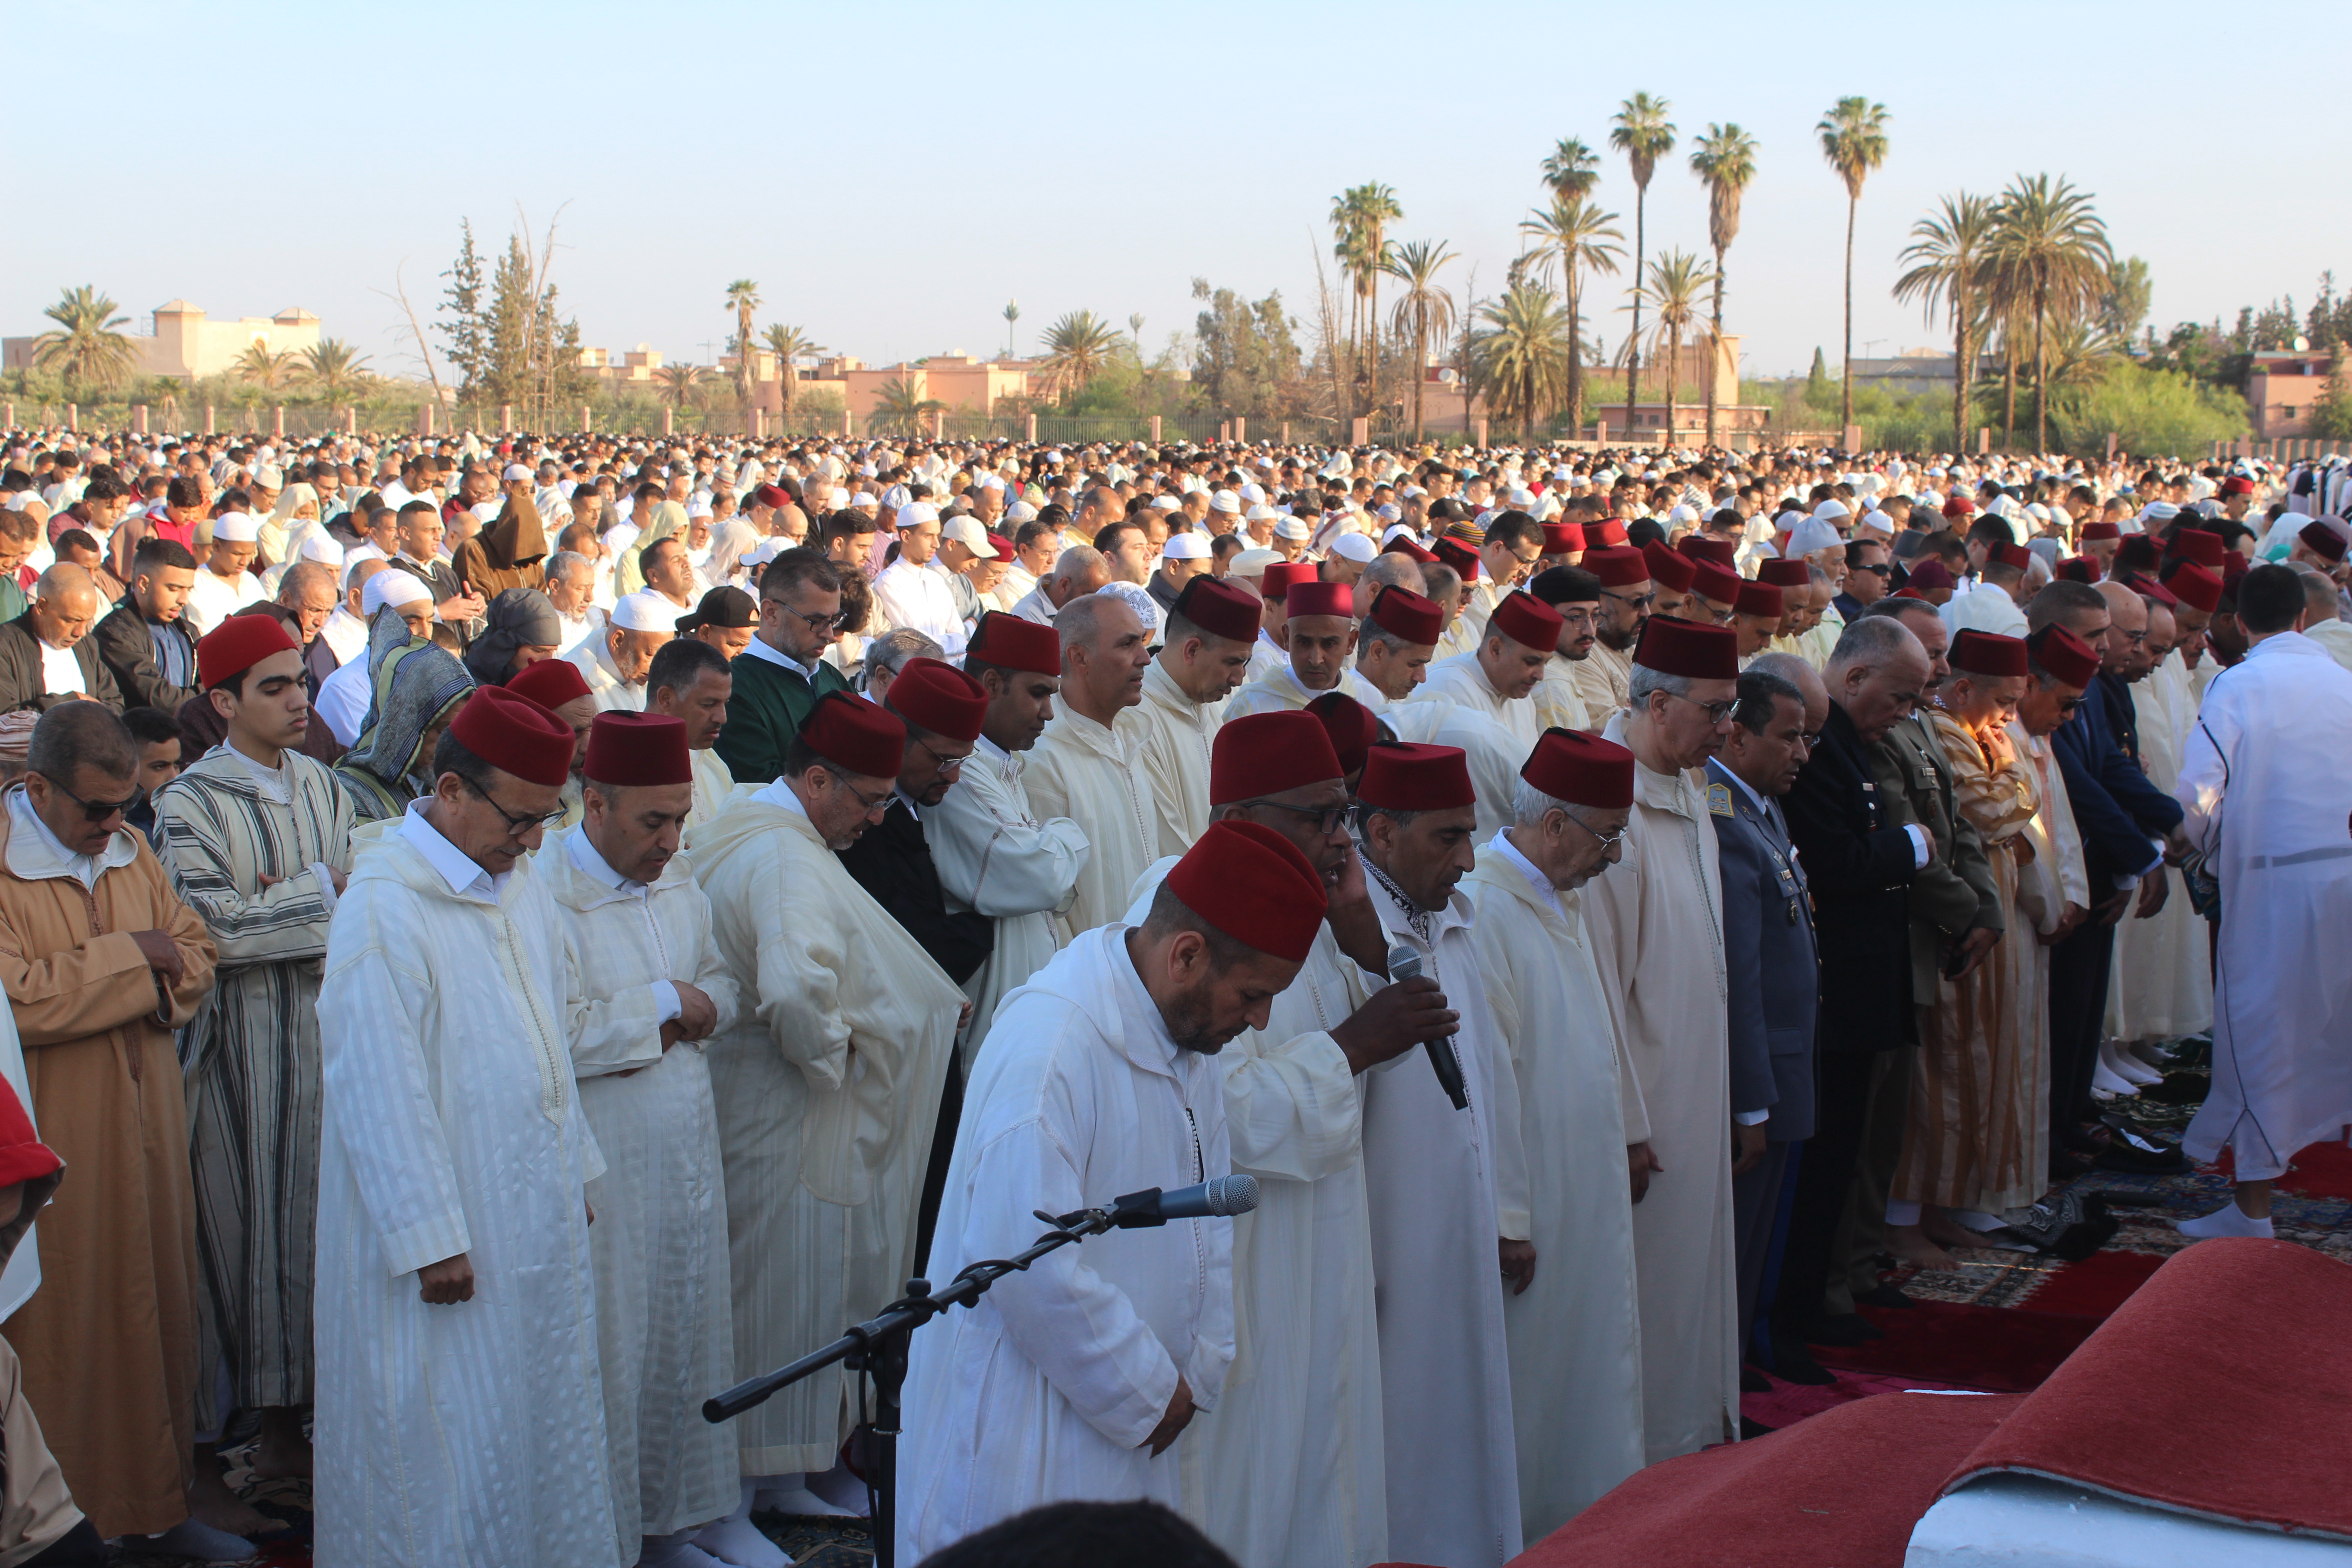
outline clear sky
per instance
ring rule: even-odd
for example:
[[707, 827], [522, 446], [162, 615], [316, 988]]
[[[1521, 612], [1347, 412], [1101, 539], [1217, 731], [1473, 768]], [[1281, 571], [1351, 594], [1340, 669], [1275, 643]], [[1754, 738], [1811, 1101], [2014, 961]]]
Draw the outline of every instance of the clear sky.
[[[1610, 115], [1636, 89], [1667, 98], [1681, 137], [1648, 195], [1649, 248], [1706, 247], [1705, 193], [1685, 163], [1691, 139], [1711, 121], [1734, 121], [1760, 139], [1759, 167], [1728, 262], [1727, 329], [1744, 336], [1748, 374], [1801, 371], [1818, 343], [1837, 362], [1845, 198], [1812, 130], [1834, 99], [1862, 93], [1890, 108], [1892, 153], [1864, 192], [1855, 239], [1857, 355], [1949, 341], [1887, 293], [1909, 226], [1942, 195], [2047, 171], [2095, 194], [2117, 252], [2149, 261], [2158, 330], [2289, 293], [2307, 306], [2323, 268], [2352, 268], [2339, 139], [2322, 76], [2295, 86], [2303, 63], [2344, 58], [2352, 5], [1980, 3], [1967, 5], [1437, 4], [938, 5], [415, 3], [94, 2], [11, 7], [14, 220], [0, 255], [0, 331], [28, 333], [64, 286], [95, 283], [136, 319], [177, 295], [225, 318], [305, 306], [390, 372], [417, 368], [388, 293], [399, 267], [420, 310], [430, 306], [465, 216], [496, 247], [522, 210], [540, 229], [562, 207], [553, 278], [589, 344], [708, 363], [731, 325], [722, 291], [737, 277], [759, 281], [766, 322], [789, 321], [870, 363], [1005, 345], [1004, 302], [1017, 300], [1024, 352], [1059, 313], [1089, 307], [1119, 326], [1140, 312], [1150, 347], [1192, 323], [1192, 278], [1259, 295], [1277, 288], [1308, 332], [1330, 197], [1365, 180], [1391, 184], [1406, 214], [1394, 237], [1448, 241], [1454, 291], [1498, 292], [1551, 142], [1572, 134], [1604, 151], [1601, 197], [1633, 238], [1633, 189], [1623, 158], [1604, 152]], [[1608, 279], [1586, 308], [1613, 349], [1626, 324]]]

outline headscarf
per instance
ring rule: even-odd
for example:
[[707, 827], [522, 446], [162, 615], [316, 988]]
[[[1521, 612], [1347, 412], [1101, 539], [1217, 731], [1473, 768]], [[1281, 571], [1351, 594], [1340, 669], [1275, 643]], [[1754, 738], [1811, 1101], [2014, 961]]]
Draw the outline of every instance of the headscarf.
[[486, 607], [486, 631], [469, 646], [464, 660], [467, 669], [480, 685], [503, 685], [509, 677], [510, 664], [518, 648], [524, 646], [553, 647], [560, 644], [562, 637], [561, 620], [545, 594], [534, 589], [509, 589], [500, 592]]
[[477, 536], [488, 566], [495, 571], [513, 571], [543, 559], [549, 551], [541, 518], [534, 502], [528, 497], [509, 494], [493, 521]]
[[688, 519], [683, 504], [667, 500], [655, 503], [646, 528], [623, 553], [615, 566], [614, 587], [615, 596], [625, 596], [646, 587], [640, 559], [646, 548], [676, 532], [682, 540], [688, 529]]
[[733, 582], [744, 554], [763, 542], [752, 525], [739, 515], [727, 519], [714, 531], [708, 559], [700, 570], [709, 584], [714, 586], [730, 584]]
[[367, 658], [372, 699], [358, 742], [335, 765], [336, 776], [352, 796], [356, 814], [362, 820], [380, 820], [399, 816], [417, 793], [409, 780], [426, 731], [467, 696], [476, 685], [457, 658], [427, 639], [412, 637], [397, 606], [379, 608], [371, 623]]
[[296, 481], [282, 488], [272, 512], [259, 521], [261, 549], [272, 564], [282, 564], [292, 560], [304, 538], [324, 526], [317, 515], [306, 520], [295, 517], [296, 510], [306, 502], [318, 511], [319, 496], [315, 488], [306, 482]]

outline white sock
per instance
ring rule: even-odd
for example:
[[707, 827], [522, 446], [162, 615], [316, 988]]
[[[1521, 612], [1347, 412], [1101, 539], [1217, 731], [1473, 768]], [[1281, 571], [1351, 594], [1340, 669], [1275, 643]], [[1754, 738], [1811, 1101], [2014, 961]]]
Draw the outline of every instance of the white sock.
[[1906, 1227], [1920, 1225], [1922, 1218], [1922, 1205], [1917, 1202], [1906, 1202], [1889, 1198], [1885, 1214], [1885, 1223], [1890, 1226]]
[[870, 1507], [870, 1499], [865, 1483], [845, 1464], [837, 1462], [833, 1468], [824, 1473], [810, 1473], [806, 1479], [807, 1490], [821, 1500], [856, 1517], [867, 1517]]
[[2269, 1217], [2256, 1218], [2247, 1215], [2233, 1200], [2211, 1214], [2177, 1222], [2179, 1233], [2198, 1239], [2236, 1237], [2271, 1238], [2274, 1236], [2273, 1223]]
[[214, 1528], [190, 1517], [159, 1535], [130, 1538], [126, 1542], [143, 1553], [194, 1559], [199, 1562], [237, 1562], [256, 1555], [257, 1548], [247, 1540]]
[[2116, 1040], [2102, 1041], [2099, 1053], [2100, 1063], [2117, 1077], [2137, 1087], [2161, 1082], [2163, 1075], [2142, 1061]]
[[2091, 1091], [2094, 1099], [2102, 1100], [2134, 1094], [2137, 1086], [2127, 1081], [2108, 1067], [2103, 1053], [2095, 1063]]
[[667, 1536], [648, 1536], [641, 1538], [641, 1553], [636, 1568], [720, 1568], [720, 1561], [690, 1543], [692, 1531]]
[[750, 1517], [758, 1486], [755, 1480], [747, 1479], [741, 1482], [740, 1507], [729, 1518], [703, 1529], [693, 1537], [692, 1544], [702, 1552], [737, 1568], [789, 1568], [791, 1559], [751, 1522]]

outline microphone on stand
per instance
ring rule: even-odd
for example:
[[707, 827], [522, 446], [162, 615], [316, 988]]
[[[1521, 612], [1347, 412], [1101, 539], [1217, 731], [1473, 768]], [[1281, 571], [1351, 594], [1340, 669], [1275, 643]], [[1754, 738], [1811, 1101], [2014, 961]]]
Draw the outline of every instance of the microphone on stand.
[[[1439, 1081], [1456, 1110], [1469, 1108], [1459, 1061], [1453, 1047], [1451, 1036], [1422, 1042]], [[1387, 961], [1391, 980], [1399, 983], [1421, 975], [1422, 959], [1418, 952], [1401, 942], [1391, 948]]]
[[1116, 1226], [1121, 1229], [1157, 1226], [1177, 1218], [1234, 1216], [1254, 1210], [1259, 1203], [1259, 1187], [1255, 1176], [1234, 1173], [1167, 1193], [1154, 1187], [1114, 1199], [1112, 1207]]

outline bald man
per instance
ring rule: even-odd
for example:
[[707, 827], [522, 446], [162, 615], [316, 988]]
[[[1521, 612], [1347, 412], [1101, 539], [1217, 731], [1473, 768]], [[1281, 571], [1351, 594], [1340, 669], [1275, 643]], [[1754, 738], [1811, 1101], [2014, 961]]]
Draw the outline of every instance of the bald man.
[[31, 604], [24, 614], [0, 626], [0, 711], [43, 710], [65, 700], [95, 700], [120, 711], [123, 705], [119, 688], [89, 636], [103, 605], [96, 581], [79, 566], [59, 563], [37, 581]]

